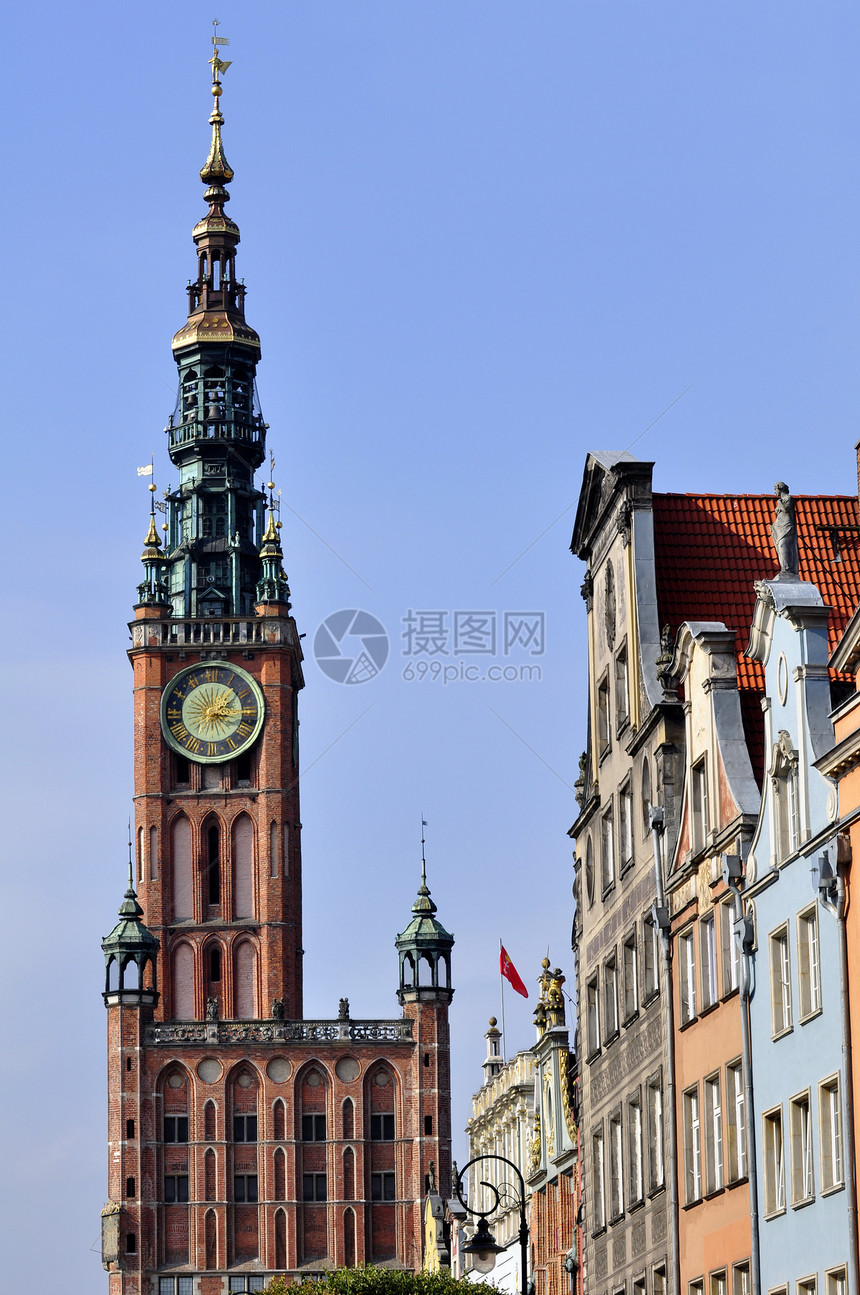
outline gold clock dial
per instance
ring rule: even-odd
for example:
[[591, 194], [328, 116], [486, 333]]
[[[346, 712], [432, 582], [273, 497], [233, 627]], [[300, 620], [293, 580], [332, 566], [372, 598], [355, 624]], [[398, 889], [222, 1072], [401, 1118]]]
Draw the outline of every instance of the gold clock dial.
[[201, 763], [218, 763], [234, 758], [246, 750], [256, 741], [262, 727], [265, 706], [262, 691], [251, 675], [240, 667], [218, 664], [186, 667], [175, 676], [163, 691], [161, 705], [161, 725], [165, 741], [177, 752]]

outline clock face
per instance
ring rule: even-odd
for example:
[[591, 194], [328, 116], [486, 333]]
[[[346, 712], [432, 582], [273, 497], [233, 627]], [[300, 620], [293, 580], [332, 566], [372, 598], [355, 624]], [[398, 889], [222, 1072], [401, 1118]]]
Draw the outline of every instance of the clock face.
[[246, 750], [257, 740], [263, 723], [265, 706], [262, 691], [252, 676], [239, 667], [222, 664], [188, 666], [173, 677], [163, 692], [161, 702], [161, 725], [164, 739], [173, 750], [200, 763], [218, 763], [234, 758]]

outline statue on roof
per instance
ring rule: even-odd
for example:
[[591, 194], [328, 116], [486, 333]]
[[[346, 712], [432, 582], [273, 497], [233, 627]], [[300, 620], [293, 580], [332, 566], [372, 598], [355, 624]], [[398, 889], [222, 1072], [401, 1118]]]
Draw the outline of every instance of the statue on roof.
[[771, 530], [772, 541], [780, 564], [780, 569], [776, 578], [799, 578], [799, 562], [797, 528], [794, 502], [786, 482], [777, 482], [774, 488], [777, 498], [776, 510]]

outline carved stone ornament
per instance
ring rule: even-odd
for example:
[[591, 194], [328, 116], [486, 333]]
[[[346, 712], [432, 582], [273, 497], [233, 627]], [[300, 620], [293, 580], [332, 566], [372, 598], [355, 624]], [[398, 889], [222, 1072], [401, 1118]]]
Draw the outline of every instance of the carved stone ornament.
[[272, 1010], [271, 1014], [273, 1020], [284, 1020], [285, 1008], [284, 1000], [276, 997], [272, 1002]]
[[578, 806], [581, 810], [586, 800], [588, 771], [588, 755], [585, 751], [581, 753], [579, 760], [579, 774], [574, 784], [575, 798]]
[[622, 540], [622, 543], [625, 548], [629, 545], [631, 538], [632, 504], [628, 501], [620, 507], [616, 523], [617, 527], [617, 531]]
[[580, 589], [581, 595], [586, 604], [586, 608], [589, 613], [592, 610], [593, 602], [593, 576], [587, 571]]
[[674, 640], [670, 624], [665, 624], [661, 632], [661, 651], [656, 661], [658, 680], [665, 691], [671, 691], [674, 682], [671, 669], [674, 658]]
[[350, 1010], [349, 1005], [349, 999], [343, 996], [339, 1001], [338, 1020], [345, 1021], [349, 1020], [349, 1014]]
[[219, 1007], [217, 998], [211, 997], [207, 999], [206, 1006], [206, 1020], [211, 1021], [217, 1021], [219, 1017]]

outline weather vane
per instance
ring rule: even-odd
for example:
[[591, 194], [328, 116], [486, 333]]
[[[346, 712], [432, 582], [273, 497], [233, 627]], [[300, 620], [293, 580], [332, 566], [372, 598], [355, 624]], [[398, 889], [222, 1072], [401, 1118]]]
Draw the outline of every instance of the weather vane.
[[227, 70], [231, 64], [231, 61], [224, 61], [219, 58], [219, 47], [229, 46], [230, 42], [227, 38], [217, 36], [217, 28], [220, 24], [218, 19], [213, 19], [213, 34], [212, 38], [213, 52], [213, 56], [209, 61], [213, 69], [213, 84], [219, 84], [219, 75]]

